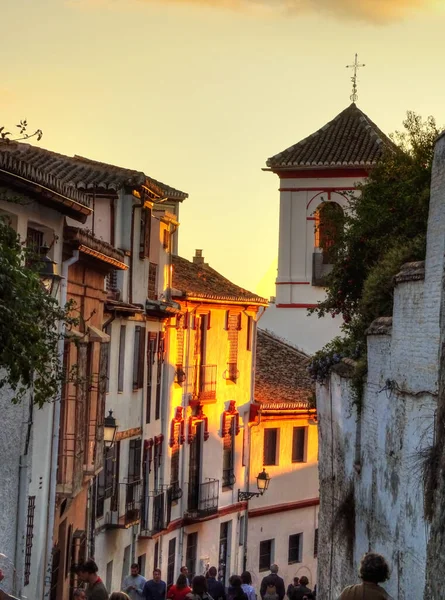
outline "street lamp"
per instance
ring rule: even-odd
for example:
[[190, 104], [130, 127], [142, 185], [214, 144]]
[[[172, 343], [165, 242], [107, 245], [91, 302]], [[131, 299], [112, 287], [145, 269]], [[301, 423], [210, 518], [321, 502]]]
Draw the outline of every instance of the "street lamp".
[[62, 277], [56, 273], [56, 268], [55, 270], [56, 263], [47, 256], [49, 250], [48, 246], [42, 246], [40, 249], [40, 258], [39, 275], [43, 286], [50, 296], [56, 298], [58, 293], [59, 288]]
[[118, 425], [115, 418], [113, 416], [113, 412], [111, 409], [108, 416], [104, 420], [104, 443], [106, 448], [110, 450], [113, 445], [115, 440], [116, 432]]
[[254, 497], [258, 497], [263, 495], [268, 488], [270, 481], [270, 477], [263, 467], [263, 471], [258, 474], [257, 478], [257, 484], [258, 492], [238, 491], [238, 502], [247, 501]]

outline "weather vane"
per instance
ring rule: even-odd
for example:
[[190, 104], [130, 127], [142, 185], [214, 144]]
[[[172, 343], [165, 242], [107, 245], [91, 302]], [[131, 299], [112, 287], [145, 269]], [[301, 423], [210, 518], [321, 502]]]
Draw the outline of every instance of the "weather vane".
[[359, 55], [355, 54], [355, 60], [354, 64], [350, 65], [347, 65], [346, 68], [352, 68], [354, 73], [351, 79], [353, 86], [352, 90], [352, 94], [350, 97], [351, 101], [355, 103], [356, 102], [358, 98], [357, 89], [357, 72], [359, 68], [364, 67], [367, 65], [358, 63], [358, 56]]

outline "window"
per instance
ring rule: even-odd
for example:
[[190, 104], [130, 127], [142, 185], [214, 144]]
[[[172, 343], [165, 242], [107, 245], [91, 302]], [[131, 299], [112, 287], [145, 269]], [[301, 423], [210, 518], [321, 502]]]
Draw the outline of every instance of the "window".
[[302, 535], [300, 532], [299, 534], [289, 535], [288, 558], [288, 564], [291, 564], [301, 562], [302, 548]]
[[113, 565], [113, 561], [111, 561], [107, 563], [106, 570], [106, 589], [108, 590], [112, 589], [112, 585]]
[[181, 427], [180, 423], [175, 423], [174, 427], [173, 436], [173, 444], [171, 448], [171, 458], [170, 483], [173, 487], [174, 485], [179, 486], [179, 472], [180, 444]]
[[185, 373], [183, 364], [184, 362], [184, 344], [185, 340], [186, 318], [186, 314], [181, 314], [176, 316], [176, 366], [175, 383], [182, 384], [185, 380]]
[[157, 300], [157, 275], [158, 265], [154, 263], [150, 262], [149, 266], [148, 281], [148, 287], [147, 294], [149, 299], [153, 300]]
[[188, 577], [190, 581], [192, 580], [195, 575], [196, 571], [197, 543], [198, 545], [198, 532], [187, 534], [186, 559], [186, 564], [189, 573]]
[[234, 466], [235, 458], [235, 430], [236, 422], [234, 417], [226, 418], [226, 422], [223, 440], [223, 466], [222, 487], [232, 487], [235, 482]]
[[240, 517], [239, 526], [239, 546], [243, 546], [245, 542], [245, 517], [244, 515]]
[[159, 331], [158, 338], [158, 359], [157, 370], [156, 393], [155, 416], [155, 420], [160, 418], [161, 399], [162, 377], [163, 372], [164, 352], [164, 333]]
[[259, 561], [259, 571], [267, 571], [270, 569], [270, 565], [273, 564], [273, 552], [274, 540], [265, 540], [260, 542]]
[[112, 497], [115, 492], [117, 476], [118, 476], [117, 469], [117, 453], [118, 445], [114, 444], [109, 450], [105, 450], [104, 465], [104, 497], [108, 498]]
[[314, 534], [314, 557], [315, 559], [318, 555], [318, 528], [316, 528]]
[[170, 239], [171, 235], [169, 230], [167, 229], [166, 228], [163, 232], [163, 247], [168, 253], [170, 249]]
[[135, 329], [133, 363], [133, 390], [137, 390], [143, 388], [144, 380], [144, 364], [145, 342], [145, 328], [136, 325]]
[[140, 475], [141, 467], [141, 438], [130, 440], [129, 456], [128, 471], [128, 481], [129, 483], [140, 480], [141, 474]]
[[102, 518], [104, 515], [104, 511], [105, 495], [104, 491], [105, 487], [105, 474], [103, 468], [99, 473], [96, 479], [96, 518]]
[[153, 374], [155, 361], [156, 351], [157, 334], [154, 332], [150, 332], [149, 335], [147, 347], [147, 385], [146, 408], [146, 423], [151, 423], [151, 405], [153, 386]]
[[323, 264], [330, 264], [334, 261], [335, 245], [343, 229], [344, 221], [344, 214], [340, 205], [335, 202], [323, 202], [318, 209], [315, 216], [316, 222], [316, 247], [320, 248], [323, 252]]
[[44, 244], [43, 232], [35, 229], [31, 227], [27, 227], [27, 234], [26, 245], [32, 252], [36, 254], [40, 254], [40, 250]]
[[35, 509], [35, 496], [28, 496], [28, 502], [27, 523], [26, 530], [25, 553], [25, 561], [24, 584], [25, 586], [29, 584], [31, 571], [32, 540], [33, 540], [34, 517]]
[[254, 324], [254, 320], [252, 316], [247, 316], [247, 348], [246, 346], [247, 351], [252, 351], [253, 341]]
[[306, 436], [307, 438], [307, 427], [294, 427], [293, 430], [292, 453], [292, 462], [305, 462]]
[[111, 364], [110, 366], [111, 340], [111, 334], [112, 328], [110, 323], [109, 325], [107, 325], [105, 329], [105, 333], [110, 336], [110, 342], [106, 344], [105, 353], [106, 353], [105, 357], [106, 363], [106, 392], [108, 393], [110, 390], [110, 372]]
[[154, 555], [153, 570], [157, 568], [158, 568], [159, 562], [159, 543], [160, 542], [156, 541], [154, 551]]
[[154, 443], [154, 458], [153, 462], [154, 472], [154, 486], [155, 490], [158, 490], [159, 484], [160, 472], [162, 455], [163, 447], [163, 436], [156, 436]]
[[125, 357], [125, 350], [126, 330], [126, 326], [122, 324], [120, 330], [119, 351], [118, 374], [118, 391], [121, 392], [124, 390], [124, 379]]
[[[139, 568], [139, 573], [144, 577], [145, 577], [146, 565], [146, 554], [144, 553], [138, 557], [137, 561]], [[111, 589], [109, 588], [108, 588], [106, 589]]]
[[151, 209], [147, 208], [141, 208], [140, 234], [140, 242], [139, 253], [140, 259], [148, 258], [150, 250], [150, 243], [151, 221]]
[[278, 463], [277, 457], [278, 435], [278, 428], [268, 428], [264, 430], [264, 437], [263, 460], [263, 465], [277, 465]]
[[176, 537], [169, 540], [168, 549], [167, 575], [167, 587], [175, 583], [175, 564], [176, 542]]
[[226, 328], [228, 332], [228, 357], [227, 366], [228, 366], [226, 379], [235, 382], [238, 377], [238, 344], [239, 332], [241, 328], [241, 313], [233, 313], [227, 312], [226, 321]]

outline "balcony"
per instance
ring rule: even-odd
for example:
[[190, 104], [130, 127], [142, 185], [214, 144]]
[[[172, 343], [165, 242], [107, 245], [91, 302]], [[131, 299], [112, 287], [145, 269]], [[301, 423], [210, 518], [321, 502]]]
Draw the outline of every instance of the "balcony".
[[117, 502], [118, 510], [110, 511], [107, 514], [106, 529], [126, 529], [139, 523], [141, 518], [141, 492], [142, 486], [140, 480], [128, 483], [120, 483], [118, 486], [118, 495]]
[[217, 365], [195, 365], [186, 368], [181, 374], [182, 383], [185, 394], [189, 396], [189, 400], [205, 404], [216, 400]]
[[[172, 486], [164, 487], [150, 492], [146, 499], [143, 508], [143, 512], [145, 516], [143, 520], [140, 536], [142, 538], [150, 538], [154, 535], [161, 532], [167, 528], [171, 520], [172, 499], [171, 494]], [[176, 490], [180, 498], [182, 491], [178, 486]]]
[[222, 486], [223, 488], [227, 487], [231, 487], [235, 484], [236, 480], [236, 477], [234, 473], [234, 468], [229, 468], [231, 469], [223, 469]]
[[207, 481], [197, 486], [191, 485], [189, 483], [188, 500], [188, 507], [187, 512], [184, 516], [185, 521], [192, 521], [199, 520], [218, 513], [219, 487], [219, 480], [214, 479], [210, 479]]

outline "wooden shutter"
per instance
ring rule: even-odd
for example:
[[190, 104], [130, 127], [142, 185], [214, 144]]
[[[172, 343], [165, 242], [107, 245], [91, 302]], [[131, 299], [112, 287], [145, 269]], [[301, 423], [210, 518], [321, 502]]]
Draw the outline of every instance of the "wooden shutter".
[[292, 455], [292, 462], [304, 462], [305, 456], [306, 437], [307, 427], [294, 427], [293, 430]]
[[140, 333], [139, 345], [138, 362], [138, 389], [142, 389], [144, 386], [144, 364], [145, 348], [145, 344], [146, 332], [145, 327], [142, 327]]
[[134, 340], [133, 365], [133, 390], [137, 390], [138, 388], [139, 376], [138, 378], [139, 356], [139, 351], [140, 341], [141, 329], [140, 325], [135, 327]]
[[142, 208], [141, 211], [140, 238], [140, 242], [139, 255], [141, 259], [148, 258], [150, 253], [150, 244], [151, 222], [151, 209], [147, 208]]
[[124, 388], [124, 378], [125, 356], [125, 352], [126, 330], [126, 326], [122, 324], [120, 329], [119, 352], [118, 375], [118, 391], [122, 392]]
[[277, 434], [278, 430], [275, 428], [268, 428], [264, 430], [264, 437], [263, 460], [263, 465], [277, 465]]

